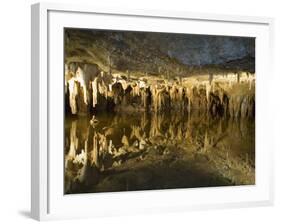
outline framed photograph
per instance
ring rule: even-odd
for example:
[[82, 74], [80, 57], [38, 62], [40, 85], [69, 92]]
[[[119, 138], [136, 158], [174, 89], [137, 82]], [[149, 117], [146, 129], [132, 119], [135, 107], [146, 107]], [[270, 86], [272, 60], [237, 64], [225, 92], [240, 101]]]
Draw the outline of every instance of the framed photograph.
[[182, 211], [197, 209], [269, 205], [273, 203], [273, 161], [270, 125], [271, 120], [267, 105], [272, 74], [273, 18], [268, 18], [177, 12], [113, 9], [98, 9], [94, 7], [40, 3], [32, 6], [32, 191], [31, 205], [32, 217], [39, 220], [124, 215], [129, 214]]

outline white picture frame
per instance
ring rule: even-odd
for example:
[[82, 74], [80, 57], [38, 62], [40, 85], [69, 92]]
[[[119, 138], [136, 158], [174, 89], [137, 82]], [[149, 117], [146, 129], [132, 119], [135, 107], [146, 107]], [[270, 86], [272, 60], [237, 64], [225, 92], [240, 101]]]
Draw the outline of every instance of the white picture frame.
[[[176, 12], [148, 10], [102, 9], [91, 6], [68, 5], [44, 3], [32, 4], [32, 116], [32, 122], [31, 175], [32, 179], [31, 188], [31, 214], [34, 219], [42, 220], [107, 216], [145, 213], [183, 211], [195, 209], [201, 209], [258, 206], [273, 205], [273, 149], [270, 137], [270, 117], [266, 107], [268, 100], [266, 92], [270, 90], [272, 70], [273, 28], [274, 22], [272, 18], [207, 14], [176, 11]], [[256, 73], [257, 77], [256, 94], [256, 182], [255, 186], [219, 187], [191, 189], [111, 193], [76, 195], [63, 195], [63, 177], [63, 153], [62, 142], [63, 126], [63, 110], [62, 106], [63, 74], [63, 55], [62, 46], [63, 40], [62, 31], [65, 26], [70, 27], [115, 29], [124, 30], [161, 31], [206, 34], [256, 37]]]

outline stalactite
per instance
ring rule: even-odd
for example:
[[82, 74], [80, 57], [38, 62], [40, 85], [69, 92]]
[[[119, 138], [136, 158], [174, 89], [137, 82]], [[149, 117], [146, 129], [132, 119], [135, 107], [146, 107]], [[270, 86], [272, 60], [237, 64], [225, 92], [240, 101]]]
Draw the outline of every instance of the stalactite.
[[152, 99], [154, 111], [156, 112], [161, 110], [161, 107], [163, 103], [163, 99], [164, 101], [162, 94], [165, 90], [165, 87], [162, 87], [158, 88], [158, 86], [152, 86], [151, 92], [152, 94]]
[[147, 88], [147, 87], [146, 83], [142, 80], [140, 80], [139, 83], [139, 88]]
[[87, 93], [87, 89], [85, 81], [85, 75], [83, 71], [79, 66], [76, 72], [76, 79], [80, 84], [80, 85], [83, 89], [84, 102], [87, 106], [88, 102], [87, 97], [88, 99]]
[[146, 87], [142, 89], [141, 90], [141, 98], [142, 106], [146, 108], [147, 106], [147, 91]]
[[206, 94], [207, 104], [209, 104], [210, 96], [211, 88], [211, 84], [208, 82], [206, 82], [205, 85], [206, 90]]
[[128, 83], [124, 80], [118, 80], [118, 83], [120, 83], [123, 89], [124, 92], [127, 88], [128, 86]]
[[253, 85], [254, 82], [255, 84], [255, 77], [253, 75], [249, 75], [248, 80], [249, 86], [249, 90], [251, 90]]
[[113, 149], [114, 147], [111, 139], [110, 138], [108, 146], [108, 150], [109, 152], [113, 152]]
[[133, 97], [138, 96], [140, 96], [140, 89], [139, 85], [135, 83], [136, 84], [131, 85], [132, 91], [131, 92]]
[[103, 96], [107, 99], [108, 95], [108, 93], [107, 84], [106, 86], [103, 80], [102, 81], [98, 83], [98, 88], [99, 94]]
[[[209, 108], [208, 112], [226, 114], [233, 116], [241, 116], [241, 103], [246, 104], [242, 99], [252, 93], [255, 83], [255, 75], [240, 70], [238, 74], [234, 73], [230, 73], [213, 74], [211, 83], [207, 74], [200, 77], [187, 77], [180, 79], [168, 80], [164, 78], [150, 79], [142, 77], [137, 80], [135, 76], [131, 79], [124, 79], [121, 74], [113, 74], [113, 77], [105, 75], [86, 77], [82, 67], [78, 67], [74, 76], [67, 81], [69, 98], [69, 105], [72, 114], [77, 114], [81, 115], [87, 113], [89, 108], [85, 106], [89, 98], [88, 93], [92, 92], [90, 105], [95, 109], [99, 104], [99, 109], [107, 107], [110, 109], [123, 110], [130, 105], [130, 110], [142, 110], [160, 112], [171, 110], [176, 111], [185, 109], [189, 112], [198, 110], [199, 112]], [[238, 89], [239, 85], [244, 85], [250, 91], [241, 96], [240, 105], [239, 109]], [[246, 105], [254, 105], [249, 97]], [[243, 108], [249, 108], [246, 110], [254, 110], [243, 105]], [[86, 88], [88, 82], [88, 86], [91, 90]], [[66, 73], [69, 73], [66, 68]]]
[[241, 117], [243, 118], [247, 116], [249, 102], [248, 99], [247, 95], [246, 97], [243, 98], [241, 104]]
[[113, 84], [109, 84], [109, 91], [112, 92], [112, 88]]
[[77, 112], [76, 96], [78, 95], [78, 85], [77, 87], [76, 79], [75, 78], [71, 78], [68, 82], [69, 86], [69, 102], [71, 109], [72, 114], [76, 114]]
[[179, 86], [178, 89], [178, 99], [181, 103], [182, 102], [183, 96], [183, 92], [184, 88], [181, 86]]
[[191, 112], [191, 108], [193, 97], [193, 86], [191, 86], [190, 90], [187, 86], [186, 89], [186, 95], [188, 99], [188, 111], [189, 115]]
[[220, 104], [223, 104], [224, 93], [223, 89], [220, 88], [219, 90], [219, 94]]
[[92, 90], [93, 94], [92, 92], [93, 96], [93, 106], [95, 109], [95, 105], [96, 106], [98, 102], [97, 103], [98, 95], [98, 91], [97, 80], [97, 76], [92, 83]]

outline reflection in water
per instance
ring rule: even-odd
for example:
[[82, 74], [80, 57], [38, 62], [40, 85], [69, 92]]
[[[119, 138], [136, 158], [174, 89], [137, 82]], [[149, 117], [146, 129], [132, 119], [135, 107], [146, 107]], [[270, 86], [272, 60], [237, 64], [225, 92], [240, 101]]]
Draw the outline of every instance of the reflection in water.
[[65, 193], [105, 192], [135, 190], [179, 188], [255, 184], [255, 133], [254, 120], [246, 119], [212, 118], [205, 115], [189, 116], [185, 114], [152, 113], [142, 112], [144, 113], [116, 114], [99, 114], [93, 117], [81, 117], [77, 119], [66, 117], [65, 122]]

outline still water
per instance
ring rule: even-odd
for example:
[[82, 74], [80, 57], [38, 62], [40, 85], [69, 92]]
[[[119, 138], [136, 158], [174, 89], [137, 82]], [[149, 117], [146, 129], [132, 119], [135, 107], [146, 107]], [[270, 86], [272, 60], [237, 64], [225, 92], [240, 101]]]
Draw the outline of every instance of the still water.
[[166, 113], [159, 114], [143, 112], [123, 114], [98, 114], [93, 117], [65, 117], [65, 194], [99, 192], [109, 192], [143, 190], [181, 188], [220, 186], [247, 185], [255, 184], [255, 120], [247, 119], [215, 118], [204, 115], [172, 114]]

